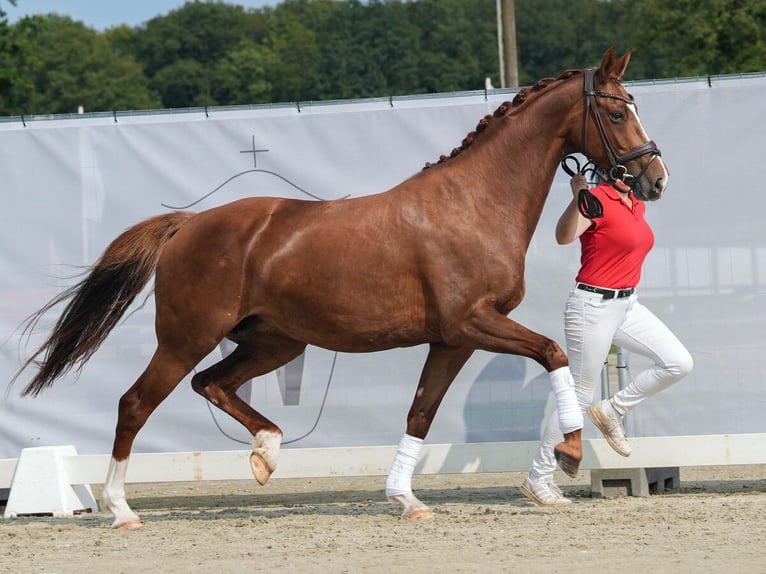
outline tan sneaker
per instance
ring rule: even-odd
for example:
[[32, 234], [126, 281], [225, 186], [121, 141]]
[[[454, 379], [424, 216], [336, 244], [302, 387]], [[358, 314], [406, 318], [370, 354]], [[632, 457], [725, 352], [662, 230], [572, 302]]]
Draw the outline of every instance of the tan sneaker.
[[623, 457], [628, 457], [632, 452], [624, 433], [621, 417], [617, 418], [608, 413], [613, 409], [607, 409], [608, 400], [604, 400], [587, 407], [587, 413], [590, 419], [597, 428], [601, 431], [611, 448]]
[[534, 481], [526, 477], [520, 488], [521, 492], [535, 504], [538, 506], [561, 506], [571, 504], [571, 500], [565, 497], [559, 487], [554, 483], [552, 479], [543, 479], [538, 481]]

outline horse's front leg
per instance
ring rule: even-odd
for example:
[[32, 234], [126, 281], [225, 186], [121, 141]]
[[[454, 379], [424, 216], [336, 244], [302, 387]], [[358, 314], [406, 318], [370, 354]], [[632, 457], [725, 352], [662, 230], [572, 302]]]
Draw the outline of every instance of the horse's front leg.
[[412, 477], [418, 460], [421, 447], [443, 398], [450, 385], [472, 353], [474, 349], [462, 347], [451, 347], [433, 343], [423, 369], [418, 387], [408, 415], [406, 432], [400, 443], [386, 482], [386, 496], [392, 502], [400, 504], [403, 508], [402, 516], [411, 519], [428, 519], [433, 517], [432, 511], [413, 494], [411, 484]]
[[564, 442], [558, 444], [554, 449], [554, 454], [561, 469], [570, 477], [576, 477], [582, 457], [581, 433], [583, 425], [583, 415], [577, 399], [574, 381], [570, 371], [566, 355], [556, 342], [530, 330], [497, 311], [492, 305], [480, 304], [473, 309], [468, 320], [463, 323], [458, 340], [488, 351], [513, 354], [532, 358], [548, 371], [557, 406], [560, 429], [564, 436]]

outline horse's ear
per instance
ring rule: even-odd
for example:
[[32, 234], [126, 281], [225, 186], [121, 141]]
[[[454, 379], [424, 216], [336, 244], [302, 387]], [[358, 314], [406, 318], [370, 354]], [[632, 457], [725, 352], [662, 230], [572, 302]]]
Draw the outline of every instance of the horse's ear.
[[620, 59], [615, 62], [615, 75], [618, 80], [622, 81], [625, 71], [630, 61], [632, 50], [628, 49], [626, 53]]
[[620, 58], [616, 60], [615, 53], [616, 51], [613, 45], [605, 53], [602, 59], [598, 74], [602, 82], [606, 82], [610, 78], [621, 81], [630, 60], [631, 52], [631, 48]]

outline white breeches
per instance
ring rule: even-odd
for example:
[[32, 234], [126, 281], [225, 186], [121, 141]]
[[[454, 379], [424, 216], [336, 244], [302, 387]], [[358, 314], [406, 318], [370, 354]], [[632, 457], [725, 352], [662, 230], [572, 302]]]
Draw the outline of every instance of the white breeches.
[[[603, 366], [612, 344], [628, 351], [649, 358], [654, 363], [636, 375], [630, 383], [612, 397], [613, 408], [622, 416], [645, 399], [678, 381], [691, 371], [693, 364], [691, 356], [685, 347], [661, 320], [639, 302], [635, 293], [629, 297], [604, 300], [601, 295], [573, 288], [568, 298], [565, 311], [565, 335], [570, 369], [575, 382], [575, 389], [580, 407], [584, 410], [593, 400], [596, 389], [600, 383]], [[552, 448], [563, 439], [558, 427], [557, 416], [554, 412], [546, 416], [541, 444], [535, 457], [530, 475], [534, 480], [554, 474], [556, 463]]]

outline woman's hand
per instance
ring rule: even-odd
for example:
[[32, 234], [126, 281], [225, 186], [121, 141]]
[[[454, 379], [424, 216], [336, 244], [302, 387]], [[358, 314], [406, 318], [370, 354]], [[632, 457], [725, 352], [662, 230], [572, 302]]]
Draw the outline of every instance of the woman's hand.
[[570, 185], [574, 198], [577, 200], [579, 192], [583, 189], [588, 189], [588, 184], [585, 175], [581, 174], [577, 174], [572, 177], [570, 181]]

